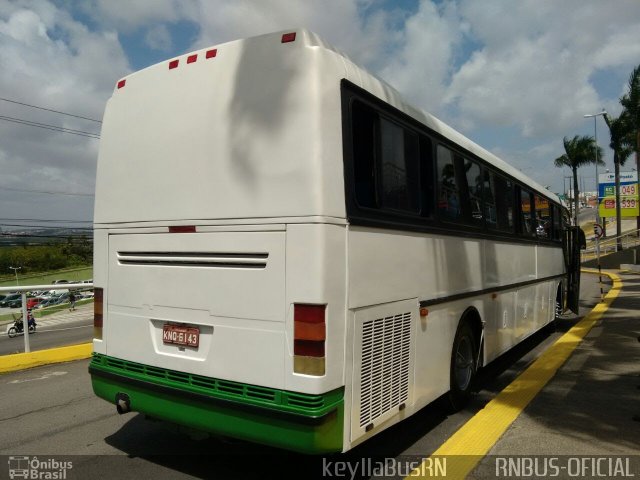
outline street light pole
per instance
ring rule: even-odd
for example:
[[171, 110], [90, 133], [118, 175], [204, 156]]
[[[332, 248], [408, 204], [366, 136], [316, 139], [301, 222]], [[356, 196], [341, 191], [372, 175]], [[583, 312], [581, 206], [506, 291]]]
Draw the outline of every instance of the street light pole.
[[16, 278], [16, 286], [19, 286], [18, 279], [18, 273], [17, 271], [23, 267], [10, 267], [12, 266], [8, 267], [13, 270], [14, 270]]
[[[599, 192], [598, 162], [598, 152], [597, 129], [597, 117], [602, 116], [607, 114], [606, 110], [602, 109], [600, 113], [584, 115], [584, 118], [589, 118], [593, 117], [594, 121], [595, 159], [595, 169], [596, 203], [596, 224], [600, 224], [599, 207], [600, 203]], [[596, 234], [595, 243], [598, 269], [599, 273], [599, 278], [601, 298], [603, 297], [603, 292], [601, 270], [600, 257], [599, 238]]]

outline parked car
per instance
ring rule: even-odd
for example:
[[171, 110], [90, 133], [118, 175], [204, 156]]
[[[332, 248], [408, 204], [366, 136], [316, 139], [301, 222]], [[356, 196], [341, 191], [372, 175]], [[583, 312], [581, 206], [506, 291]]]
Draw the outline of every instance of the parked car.
[[67, 280], [63, 279], [53, 280], [52, 284], [56, 285], [57, 284], [64, 284], [71, 283]]
[[41, 298], [40, 302], [33, 308], [37, 309], [41, 309], [47, 307], [51, 305], [51, 299], [49, 298], [43, 299], [45, 298]]
[[[21, 307], [22, 303], [21, 298], [21, 294], [19, 293], [15, 293], [17, 294], [11, 294], [6, 297], [0, 301], [0, 307], [7, 308], [14, 308]], [[16, 306], [16, 302], [18, 303]]]

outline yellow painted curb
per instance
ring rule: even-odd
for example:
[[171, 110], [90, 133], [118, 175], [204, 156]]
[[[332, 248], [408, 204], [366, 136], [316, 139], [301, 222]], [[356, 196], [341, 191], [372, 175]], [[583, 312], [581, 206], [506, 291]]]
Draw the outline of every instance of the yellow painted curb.
[[[560, 368], [589, 331], [602, 316], [620, 292], [623, 284], [617, 274], [602, 272], [613, 280], [613, 285], [602, 301], [593, 308], [584, 318], [561, 337], [509, 385], [457, 431], [420, 466], [411, 472], [406, 478], [419, 478], [432, 457], [457, 456], [447, 460], [447, 478], [464, 479], [484, 457], [513, 422]], [[596, 271], [582, 270], [586, 273], [599, 273]]]
[[81, 344], [26, 353], [22, 353], [2, 356], [0, 358], [0, 373], [5, 373], [44, 365], [88, 358], [91, 356], [93, 348], [92, 343]]

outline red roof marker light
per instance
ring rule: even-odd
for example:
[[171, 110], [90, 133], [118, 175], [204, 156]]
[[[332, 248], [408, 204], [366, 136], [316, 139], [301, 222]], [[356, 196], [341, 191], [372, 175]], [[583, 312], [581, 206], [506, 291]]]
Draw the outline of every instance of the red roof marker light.
[[126, 82], [126, 79], [124, 79], [120, 80], [117, 84], [117, 88], [119, 89], [125, 86]]
[[191, 225], [183, 225], [181, 226], [169, 226], [169, 233], [195, 233], [196, 231], [196, 227]]
[[208, 50], [206, 53], [206, 59], [210, 59], [211, 58], [216, 57], [217, 53], [217, 49], [211, 49], [213, 50]]
[[197, 60], [198, 55], [196, 54], [192, 55], [190, 55], [187, 59], [187, 64], [195, 63]]
[[169, 64], [169, 69], [174, 69], [178, 67], [179, 61], [177, 58], [176, 60], [170, 61]]
[[296, 32], [290, 32], [292, 33], [287, 33], [282, 35], [281, 43], [286, 43], [295, 41], [296, 37]]

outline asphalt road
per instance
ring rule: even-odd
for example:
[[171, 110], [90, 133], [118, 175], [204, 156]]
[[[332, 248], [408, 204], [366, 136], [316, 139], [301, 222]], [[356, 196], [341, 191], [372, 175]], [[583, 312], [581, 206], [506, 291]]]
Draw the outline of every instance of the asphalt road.
[[[36, 332], [31, 334], [29, 338], [31, 351], [53, 348], [68, 345], [90, 342], [92, 338], [93, 330], [93, 319], [83, 319], [57, 325], [49, 325], [38, 326]], [[6, 333], [6, 328], [12, 325], [11, 324], [4, 326], [0, 326], [0, 355], [3, 355], [24, 352], [24, 339], [22, 334], [10, 339]], [[39, 323], [42, 321], [35, 320]]]
[[[468, 407], [458, 414], [448, 415], [439, 402], [435, 402], [404, 422], [384, 432], [346, 454], [327, 458], [297, 455], [258, 445], [218, 438], [195, 440], [135, 413], [118, 416], [114, 406], [93, 396], [87, 371], [88, 361], [80, 361], [43, 367], [0, 376], [0, 456], [37, 455], [40, 462], [49, 458], [73, 463], [65, 478], [116, 478], [120, 479], [152, 477], [156, 479], [207, 478], [283, 478], [287, 472], [296, 479], [303, 471], [305, 478], [323, 477], [325, 462], [347, 461], [353, 464], [369, 458], [413, 459], [428, 456], [532, 362], [540, 353], [576, 322], [578, 318], [569, 318], [558, 323], [557, 331], [543, 330], [483, 370], [479, 390]], [[583, 275], [582, 297], [585, 314], [599, 299], [597, 276]], [[0, 478], [7, 477], [6, 460], [0, 457]]]

